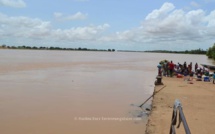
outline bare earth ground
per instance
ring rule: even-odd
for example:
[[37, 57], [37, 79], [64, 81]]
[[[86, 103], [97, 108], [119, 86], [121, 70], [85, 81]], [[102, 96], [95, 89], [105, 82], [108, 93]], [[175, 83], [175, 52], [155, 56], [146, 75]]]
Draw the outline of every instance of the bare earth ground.
[[[179, 99], [183, 107], [183, 111], [190, 129], [191, 133], [196, 134], [215, 134], [215, 104], [214, 106], [215, 100], [215, 85], [211, 82], [197, 81], [194, 79], [192, 84], [188, 84], [188, 82], [183, 80], [183, 78], [175, 78], [163, 77], [162, 81], [166, 87], [164, 88], [154, 96], [152, 104], [152, 111], [149, 117], [148, 123], [147, 125], [146, 134], [167, 134], [169, 133], [174, 103], [176, 99]], [[177, 134], [185, 134], [183, 124], [181, 124], [180, 128], [175, 130]], [[162, 88], [163, 84], [155, 87], [155, 92]], [[177, 124], [178, 126], [178, 119]]]

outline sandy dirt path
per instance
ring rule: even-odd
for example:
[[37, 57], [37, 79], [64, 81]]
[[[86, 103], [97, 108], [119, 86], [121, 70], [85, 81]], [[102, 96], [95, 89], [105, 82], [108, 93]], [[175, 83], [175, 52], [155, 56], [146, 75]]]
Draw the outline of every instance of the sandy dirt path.
[[[190, 129], [191, 133], [196, 134], [214, 134], [215, 130], [214, 123], [215, 125], [215, 109], [214, 105], [215, 101], [215, 85], [211, 82], [198, 81], [194, 80], [193, 84], [189, 84], [181, 78], [175, 78], [163, 77], [163, 82], [166, 87], [164, 88], [154, 96], [152, 104], [152, 110], [148, 122], [147, 127], [146, 134], [165, 134], [169, 133], [174, 103], [176, 99], [179, 99], [183, 107], [183, 111]], [[175, 130], [177, 134], [185, 134], [183, 124], [181, 124], [180, 128]], [[155, 87], [155, 92], [162, 88], [163, 84]]]

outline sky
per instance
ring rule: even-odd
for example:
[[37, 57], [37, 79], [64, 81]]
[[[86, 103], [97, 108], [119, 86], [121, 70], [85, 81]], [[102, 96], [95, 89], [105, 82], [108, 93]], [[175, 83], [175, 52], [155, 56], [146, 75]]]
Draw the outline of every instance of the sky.
[[151, 50], [189, 50], [201, 48], [205, 50], [212, 46], [215, 42], [215, 0], [168, 0], [111, 0], [0, 0], [0, 45], [17, 46], [37, 46], [71, 48], [109, 49], [124, 50], [134, 50], [138, 51]]

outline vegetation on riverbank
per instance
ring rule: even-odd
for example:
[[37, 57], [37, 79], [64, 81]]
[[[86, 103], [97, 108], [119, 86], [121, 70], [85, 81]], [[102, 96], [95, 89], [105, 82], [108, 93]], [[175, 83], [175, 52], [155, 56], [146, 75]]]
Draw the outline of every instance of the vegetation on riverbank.
[[215, 60], [215, 42], [214, 45], [208, 49], [207, 54], [205, 54], [209, 57], [207, 58], [211, 58]]
[[35, 50], [60, 50], [75, 51], [106, 51], [113, 52], [116, 50], [114, 49], [106, 49], [108, 50], [104, 49], [95, 49], [81, 48], [82, 47], [76, 48], [69, 48], [53, 47], [54, 46], [48, 47], [42, 47], [44, 46], [39, 47], [33, 46], [34, 47], [28, 46], [12, 46], [2, 45], [1, 44], [0, 49], [20, 49]]
[[208, 51], [198, 48], [200, 49], [191, 50], [179, 51], [175, 51], [163, 50], [159, 50], [145, 51], [146, 52], [162, 53], [172, 53], [185, 54], [206, 54], [207, 52]]
[[[53, 47], [54, 46], [47, 47], [39, 46], [41, 47], [32, 46], [34, 47], [30, 46], [9, 46], [2, 44], [4, 45], [0, 45], [0, 49], [17, 49], [26, 50], [24, 49], [31, 50], [58, 50], [75, 51], [104, 51], [113, 52], [116, 50], [114, 49], [96, 49], [80, 48], [82, 47], [76, 48], [69, 48]], [[178, 51], [161, 50], [155, 50], [139, 51], [123, 50], [117, 50], [120, 52], [143, 52], [160, 53], [168, 53], [185, 54], [205, 54], [209, 57], [207, 58], [211, 58], [215, 60], [215, 42], [214, 45], [207, 50], [208, 51], [199, 48], [199, 49], [192, 50]]]

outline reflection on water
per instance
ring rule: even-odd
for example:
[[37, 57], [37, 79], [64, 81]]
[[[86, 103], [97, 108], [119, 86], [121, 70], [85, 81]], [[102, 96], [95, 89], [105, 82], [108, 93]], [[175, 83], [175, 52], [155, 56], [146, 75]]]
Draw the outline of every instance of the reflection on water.
[[[0, 62], [0, 83], [1, 87], [0, 92], [0, 109], [1, 113], [0, 128], [2, 134], [45, 134], [49, 133], [54, 134], [69, 134], [73, 133], [80, 134], [87, 134], [91, 133], [96, 134], [137, 134], [144, 133], [147, 113], [140, 109], [138, 105], [142, 104], [153, 92], [154, 85], [153, 85], [157, 71], [156, 66], [160, 60], [167, 59], [183, 63], [185, 61], [189, 62], [208, 63], [213, 63], [204, 56], [200, 55], [182, 55], [139, 53], [105, 52], [82, 52], [60, 51], [44, 51], [0, 50], [1, 61]], [[149, 103], [145, 105], [149, 106]]]

